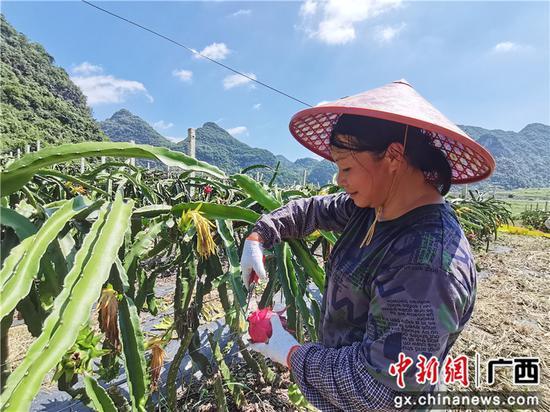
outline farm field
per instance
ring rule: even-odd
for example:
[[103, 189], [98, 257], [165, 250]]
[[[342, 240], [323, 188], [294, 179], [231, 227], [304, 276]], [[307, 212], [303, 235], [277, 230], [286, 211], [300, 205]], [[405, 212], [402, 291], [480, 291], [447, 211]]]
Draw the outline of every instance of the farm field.
[[505, 201], [511, 205], [511, 209], [513, 216], [516, 216], [525, 210], [536, 210], [534, 209], [550, 211], [550, 188], [528, 188], [526, 189], [519, 189], [504, 191], [495, 190], [495, 198]]
[[[549, 6], [544, 2], [408, 2], [393, 0], [233, 2], [229, 1], [83, 2], [9, 1], [1, 2], [0, 139], [0, 412], [270, 412], [330, 410], [431, 410], [440, 412], [527, 411], [522, 404], [500, 409], [479, 409], [489, 401], [523, 394], [540, 402], [533, 411], [550, 412], [550, 106], [548, 40]], [[418, 399], [451, 396], [457, 409], [419, 403]], [[441, 62], [453, 62], [441, 71]]]
[[[539, 344], [549, 340], [550, 321], [547, 315], [550, 311], [550, 257], [547, 252], [550, 245], [550, 239], [504, 234], [499, 234], [497, 241], [493, 242], [488, 252], [480, 251], [476, 253], [476, 262], [479, 267], [478, 291], [475, 312], [469, 324], [453, 348], [452, 356], [467, 355], [471, 360], [477, 352], [482, 360], [500, 357], [535, 356], [541, 359], [542, 372], [540, 392], [545, 403], [539, 409], [550, 408], [550, 376], [547, 361], [550, 357], [550, 346]], [[247, 406], [237, 410], [254, 411], [304, 410], [290, 402], [288, 392], [291, 382], [289, 372], [279, 367], [280, 380], [272, 385], [258, 384], [241, 360], [236, 359], [230, 370], [251, 388], [246, 392]], [[216, 411], [216, 399], [204, 381], [194, 380], [188, 385], [182, 386], [178, 391], [178, 403], [180, 410]], [[10, 329], [10, 358], [13, 368], [17, 366], [33, 339], [26, 329], [25, 324]], [[159, 285], [165, 294], [162, 298], [163, 306], [170, 307], [173, 303], [175, 275], [159, 278]], [[479, 390], [501, 390], [507, 392], [514, 390], [510, 371], [499, 374], [495, 387], [482, 386]], [[212, 314], [211, 321], [223, 317], [223, 309], [214, 295], [209, 310]], [[163, 370], [167, 370], [172, 359], [167, 356]], [[51, 389], [55, 386], [46, 381], [43, 387]], [[458, 385], [448, 390], [465, 390]], [[148, 314], [143, 314], [144, 320]], [[97, 319], [94, 323], [97, 328]]]
[[[496, 198], [509, 204], [514, 219], [517, 220], [520, 213], [526, 210], [534, 210], [536, 209], [550, 211], [550, 188], [523, 188], [511, 190], [491, 189], [483, 192]], [[459, 190], [459, 186], [452, 191], [453, 196], [460, 196], [463, 192]]]
[[[2, 372], [6, 378], [1, 407], [9, 411], [36, 407], [35, 399], [59, 406], [66, 401], [96, 409], [154, 408], [158, 406], [173, 410], [264, 410], [269, 404], [276, 410], [301, 408], [307, 405], [286, 371], [247, 348], [245, 341], [247, 296], [241, 280], [239, 259], [245, 239], [260, 215], [274, 210], [295, 199], [335, 193], [340, 189], [330, 184], [320, 188], [309, 185], [280, 188], [273, 184], [279, 168], [269, 169], [273, 175], [268, 184], [256, 181], [248, 172], [256, 173], [255, 166], [229, 176], [214, 166], [168, 149], [136, 144], [104, 142], [51, 147], [6, 164], [2, 174], [2, 247], [6, 257], [2, 269], [3, 298], [2, 303]], [[267, 252], [265, 267], [270, 279], [258, 291], [258, 308], [272, 306], [277, 302], [285, 305], [289, 329], [295, 331], [297, 342], [316, 341], [320, 314], [320, 290], [324, 290], [324, 262], [337, 238], [335, 233], [317, 230], [304, 239], [281, 242]], [[535, 238], [529, 249], [529, 261], [536, 266], [529, 272], [507, 273], [507, 268], [526, 263], [517, 256], [526, 256], [520, 236], [513, 247], [497, 243], [517, 237], [502, 234], [494, 241], [498, 226], [512, 221], [508, 204], [487, 194], [473, 192], [469, 198], [448, 200], [473, 247], [478, 251], [482, 289], [486, 283], [515, 276], [534, 284], [541, 279], [534, 275], [547, 260], [543, 252], [547, 238]], [[153, 159], [180, 170], [169, 173], [135, 167], [134, 157]], [[547, 310], [546, 301], [529, 297], [532, 288], [518, 287], [518, 299], [539, 303], [528, 310]], [[101, 160], [84, 167], [65, 162], [102, 156]], [[523, 307], [515, 310], [506, 295], [500, 303], [523, 317]], [[470, 348], [483, 348], [488, 340], [477, 341], [477, 334]], [[515, 323], [495, 341], [502, 343], [506, 333], [515, 333]], [[504, 251], [517, 261], [502, 262]], [[547, 286], [535, 284], [532, 291], [544, 291]], [[499, 306], [493, 301], [480, 315]], [[490, 350], [499, 351], [501, 347], [488, 347], [484, 355], [491, 356]], [[479, 305], [483, 305], [483, 294], [480, 288]], [[529, 313], [538, 322], [538, 312]], [[541, 269], [543, 280], [548, 273]]]

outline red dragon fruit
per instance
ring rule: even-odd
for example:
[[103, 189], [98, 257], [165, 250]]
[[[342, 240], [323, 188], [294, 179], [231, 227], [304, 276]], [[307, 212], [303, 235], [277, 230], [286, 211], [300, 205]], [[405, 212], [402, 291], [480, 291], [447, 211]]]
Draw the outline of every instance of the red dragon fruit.
[[252, 342], [255, 343], [267, 343], [272, 334], [272, 327], [270, 319], [273, 315], [278, 315], [284, 328], [286, 329], [287, 321], [285, 317], [281, 316], [286, 309], [285, 307], [280, 311], [272, 311], [270, 307], [257, 310], [249, 315], [248, 319], [249, 325], [248, 331]]

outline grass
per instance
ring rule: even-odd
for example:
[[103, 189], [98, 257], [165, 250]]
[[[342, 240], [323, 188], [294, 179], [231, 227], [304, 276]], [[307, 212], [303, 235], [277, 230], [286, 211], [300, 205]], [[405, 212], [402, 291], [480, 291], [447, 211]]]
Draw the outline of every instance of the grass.
[[550, 199], [550, 188], [520, 188], [522, 189], [508, 190], [509, 191], [501, 190], [497, 190], [496, 193], [498, 195], [503, 195], [507, 196], [511, 194], [515, 197], [520, 197], [528, 199], [536, 200], [541, 199], [546, 199], [546, 200]]
[[523, 189], [518, 189], [506, 191], [505, 190], [495, 191], [495, 197], [498, 199], [504, 200], [510, 204], [513, 216], [515, 217], [525, 210], [535, 209], [544, 210], [550, 210], [550, 188], [521, 188]]
[[510, 204], [511, 210], [515, 220], [523, 211], [533, 209], [533, 210], [537, 209], [544, 210], [550, 210], [550, 201], [543, 202], [539, 201], [519, 200], [501, 199]]
[[[495, 189], [490, 189], [483, 191], [486, 193], [493, 194], [495, 198], [506, 202], [510, 205], [513, 217], [517, 220], [521, 212], [532, 209], [550, 210], [550, 187], [548, 188], [523, 188], [511, 190]], [[460, 186], [456, 186], [452, 192], [452, 195], [457, 196], [461, 196], [465, 187], [462, 185]], [[515, 221], [516, 225], [521, 222]]]

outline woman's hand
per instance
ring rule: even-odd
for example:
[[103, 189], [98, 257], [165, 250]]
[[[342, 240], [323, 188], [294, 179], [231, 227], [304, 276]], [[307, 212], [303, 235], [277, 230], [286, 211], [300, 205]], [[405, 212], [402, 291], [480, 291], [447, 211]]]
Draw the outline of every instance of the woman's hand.
[[253, 271], [262, 279], [266, 279], [266, 274], [263, 262], [263, 252], [262, 239], [257, 233], [253, 232], [245, 241], [241, 258], [241, 274], [243, 283], [248, 291], [252, 280], [251, 275]]
[[271, 359], [273, 361], [290, 368], [290, 358], [294, 351], [300, 347], [298, 341], [288, 332], [284, 328], [278, 315], [277, 314], [273, 314], [270, 319], [272, 327], [272, 334], [267, 343], [252, 343], [249, 345], [249, 349], [256, 351]]

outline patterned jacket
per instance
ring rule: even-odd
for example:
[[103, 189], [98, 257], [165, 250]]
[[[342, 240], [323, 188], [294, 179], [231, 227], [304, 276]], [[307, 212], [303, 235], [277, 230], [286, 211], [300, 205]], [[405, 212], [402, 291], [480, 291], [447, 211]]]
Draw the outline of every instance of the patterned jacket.
[[418, 354], [437, 357], [441, 365], [458, 336], [471, 316], [475, 300], [476, 270], [469, 244], [452, 209], [447, 203], [421, 206], [393, 220], [378, 222], [372, 242], [363, 248], [359, 247], [374, 218], [374, 209], [358, 208], [346, 193], [295, 200], [259, 219], [254, 228], [264, 239], [264, 247], [269, 248], [285, 239], [302, 238], [320, 228], [341, 233], [325, 266], [326, 279], [322, 302], [319, 330], [320, 342], [303, 344], [291, 357], [291, 370], [302, 392], [311, 404], [323, 411], [341, 411], [394, 410], [394, 397], [405, 391], [426, 392], [434, 389], [429, 383], [419, 384], [415, 378], [416, 368], [410, 367], [404, 377], [405, 388], [401, 389], [389, 371], [390, 364], [396, 362], [401, 351], [416, 362]]

